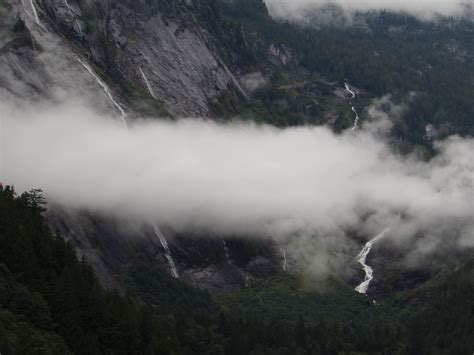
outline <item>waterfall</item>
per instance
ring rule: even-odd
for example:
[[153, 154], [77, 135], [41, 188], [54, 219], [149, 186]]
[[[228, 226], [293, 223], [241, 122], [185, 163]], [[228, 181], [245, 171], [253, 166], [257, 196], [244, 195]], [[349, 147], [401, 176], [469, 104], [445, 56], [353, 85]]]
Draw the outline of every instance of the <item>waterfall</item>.
[[352, 108], [353, 113], [354, 111], [355, 117], [354, 124], [352, 128], [353, 131], [357, 130], [359, 128], [359, 124], [360, 118], [357, 111], [353, 105]]
[[165, 256], [167, 260], [170, 267], [171, 273], [171, 275], [175, 278], [179, 278], [179, 275], [177, 270], [176, 265], [172, 256], [171, 251], [168, 244], [166, 239], [157, 225], [153, 225], [153, 229], [155, 234], [159, 239], [162, 246], [165, 252]]
[[227, 246], [226, 242], [223, 236], [221, 236], [221, 238], [223, 245], [224, 250], [226, 259], [228, 265], [230, 265], [232, 264], [228, 247]]
[[357, 256], [357, 260], [362, 266], [365, 273], [365, 277], [363, 282], [355, 288], [355, 291], [362, 294], [366, 294], [368, 290], [370, 284], [373, 279], [373, 268], [366, 264], [366, 260], [374, 244], [383, 238], [390, 228], [387, 229], [365, 244], [365, 245], [361, 252]]
[[30, 0], [31, 5], [33, 14], [35, 21], [36, 22], [38, 26], [42, 27], [37, 11], [35, 5], [35, 0]]
[[288, 267], [287, 261], [287, 257], [285, 249], [282, 247], [280, 243], [274, 235], [272, 236], [274, 240], [280, 251], [283, 258], [283, 262], [282, 267], [283, 271], [287, 272], [287, 265]]
[[90, 74], [97, 82], [107, 95], [110, 100], [116, 108], [117, 108], [121, 115], [122, 121], [125, 125], [126, 123], [126, 119], [125, 121], [126, 114], [124, 110], [123, 109], [113, 97], [107, 85], [99, 78], [97, 74], [95, 74], [91, 67], [81, 60], [81, 59], [77, 58], [77, 59], [80, 63]]
[[230, 77], [237, 88], [245, 98], [247, 100], [249, 100], [249, 96], [248, 95], [245, 91], [232, 73], [223, 61], [219, 58], [217, 58], [219, 63], [220, 63], [226, 72]]
[[[351, 109], [355, 116], [354, 124], [352, 128], [353, 131], [357, 130], [359, 127], [360, 118], [357, 111], [354, 106], [351, 106]], [[344, 83], [344, 84], [346, 91], [350, 93], [351, 95], [351, 99], [355, 99], [356, 98], [356, 94], [350, 87], [348, 83]], [[351, 103], [352, 105], [352, 102]]]
[[350, 89], [349, 85], [347, 83], [343, 84], [345, 85], [346, 92], [347, 90], [351, 95], [353, 100], [356, 96], [356, 95], [354, 91]]
[[83, 37], [83, 34], [81, 26], [78, 20], [76, 18], [75, 20], [75, 24], [77, 28], [79, 36], [82, 37]]
[[139, 70], [141, 74], [145, 84], [151, 96], [155, 99], [157, 99], [157, 98], [152, 87], [145, 74], [141, 68], [140, 66], [139, 69]]

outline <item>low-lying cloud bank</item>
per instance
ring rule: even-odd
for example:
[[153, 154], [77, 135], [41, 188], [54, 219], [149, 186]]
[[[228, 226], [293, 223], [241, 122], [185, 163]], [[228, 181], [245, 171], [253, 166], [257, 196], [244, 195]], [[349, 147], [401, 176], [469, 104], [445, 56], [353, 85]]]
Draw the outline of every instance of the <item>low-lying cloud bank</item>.
[[436, 14], [452, 16], [463, 15], [473, 4], [471, 0], [420, 0], [416, 1], [398, 0], [290, 0], [285, 1], [279, 0], [266, 0], [267, 7], [273, 16], [291, 19], [301, 19], [310, 10], [325, 8], [329, 6], [336, 6], [349, 12], [362, 11], [370, 11], [387, 10], [399, 12], [400, 11], [408, 13], [424, 18], [431, 18]]
[[101, 116], [77, 101], [59, 105], [37, 105], [22, 109], [6, 103], [0, 103], [0, 115], [3, 126], [1, 149], [4, 155], [0, 181], [14, 184], [18, 190], [40, 187], [44, 189], [49, 200], [66, 206], [161, 223], [181, 231], [199, 228], [218, 233], [267, 236], [319, 235], [332, 240], [324, 245], [331, 245], [349, 229], [373, 236], [391, 225], [390, 235], [397, 241], [402, 242], [421, 235], [432, 241], [455, 243], [463, 247], [474, 247], [474, 140], [453, 137], [438, 143], [439, 156], [430, 162], [423, 162], [411, 157], [402, 158], [392, 153], [388, 146], [369, 129], [337, 135], [325, 127], [281, 129], [237, 123], [223, 125], [199, 120], [182, 120], [177, 122], [149, 121], [136, 122], [126, 127], [113, 118]]

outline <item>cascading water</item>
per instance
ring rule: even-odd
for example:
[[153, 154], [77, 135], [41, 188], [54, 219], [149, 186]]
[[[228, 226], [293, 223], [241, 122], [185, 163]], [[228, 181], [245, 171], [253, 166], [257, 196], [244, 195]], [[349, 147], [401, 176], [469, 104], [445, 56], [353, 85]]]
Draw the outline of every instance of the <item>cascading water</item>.
[[241, 93], [245, 98], [247, 100], [249, 100], [249, 97], [245, 90], [242, 87], [238, 81], [235, 77], [230, 70], [222, 60], [218, 58], [218, 61], [222, 66], [233, 82], [234, 84]]
[[373, 268], [366, 264], [366, 260], [374, 244], [383, 238], [390, 228], [387, 229], [365, 244], [365, 245], [361, 252], [357, 255], [357, 260], [362, 266], [365, 273], [365, 277], [363, 282], [355, 288], [355, 291], [362, 294], [366, 294], [370, 285], [370, 284], [374, 277], [373, 274]]
[[140, 72], [146, 86], [151, 96], [155, 99], [157, 99], [157, 98], [151, 85], [148, 79], [143, 71], [141, 67], [138, 68]]
[[42, 27], [37, 10], [36, 11], [35, 0], [30, 0], [32, 11], [35, 21], [36, 22], [38, 26]]
[[285, 249], [283, 248], [278, 240], [275, 236], [272, 236], [274, 240], [280, 251], [283, 258], [283, 262], [282, 267], [283, 271], [287, 271], [288, 264], [287, 261], [287, 257]]
[[359, 124], [360, 118], [357, 111], [353, 105], [352, 108], [353, 113], [354, 111], [355, 117], [354, 124], [352, 128], [353, 131], [357, 130], [359, 128]]
[[352, 99], [355, 99], [356, 95], [354, 91], [350, 89], [349, 85], [346, 83], [344, 84], [345, 86], [346, 91], [347, 91], [352, 95]]
[[97, 74], [95, 74], [91, 67], [81, 60], [81, 59], [77, 58], [77, 59], [80, 63], [90, 74], [94, 78], [104, 91], [107, 95], [110, 100], [116, 108], [117, 108], [121, 115], [122, 121], [125, 125], [126, 123], [126, 119], [125, 121], [126, 114], [124, 110], [123, 109], [113, 97], [107, 85], [99, 78]]
[[[354, 106], [351, 106], [351, 109], [355, 116], [354, 124], [352, 128], [353, 131], [357, 130], [359, 127], [360, 118], [357, 111]], [[355, 99], [356, 98], [356, 94], [350, 87], [348, 83], [344, 83], [346, 91], [350, 93], [351, 95], [351, 99]], [[352, 105], [352, 100], [351, 103]]]
[[78, 20], [76, 19], [75, 18], [75, 23], [80, 37], [83, 37], [83, 34], [81, 26]]
[[221, 236], [221, 238], [223, 245], [224, 250], [226, 259], [228, 265], [231, 265], [232, 263], [231, 261], [229, 249], [228, 250], [227, 244], [223, 236]]
[[153, 225], [153, 229], [155, 234], [159, 239], [162, 246], [165, 252], [165, 256], [167, 260], [170, 267], [171, 273], [171, 275], [175, 278], [179, 278], [179, 276], [176, 265], [172, 256], [171, 251], [168, 244], [166, 239], [157, 225]]

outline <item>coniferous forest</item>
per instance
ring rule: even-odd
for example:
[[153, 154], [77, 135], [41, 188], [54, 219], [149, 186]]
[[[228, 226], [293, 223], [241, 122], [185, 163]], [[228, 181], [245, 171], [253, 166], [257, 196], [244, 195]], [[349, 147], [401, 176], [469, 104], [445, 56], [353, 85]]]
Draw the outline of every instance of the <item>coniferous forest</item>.
[[[380, 97], [390, 94], [395, 102], [408, 104], [409, 108], [395, 126], [391, 133], [405, 145], [426, 145], [426, 125], [432, 125], [439, 130], [440, 138], [453, 134], [474, 135], [472, 95], [474, 91], [474, 24], [471, 19], [444, 17], [434, 21], [426, 21], [409, 14], [384, 11], [353, 14], [350, 23], [322, 24], [317, 20], [318, 10], [299, 21], [271, 18], [263, 0], [244, 0], [240, 1], [218, 1], [220, 10], [227, 20], [242, 31], [251, 48], [261, 55], [266, 56], [257, 50], [262, 40], [272, 43], [281, 43], [294, 50], [298, 61], [308, 72], [303, 79], [294, 74], [285, 79], [279, 74], [273, 74], [273, 81], [256, 93], [255, 102], [251, 103], [251, 118], [278, 125], [297, 125], [309, 123], [304, 110], [308, 102], [298, 105], [295, 93], [282, 89], [299, 81], [309, 81], [308, 76], [317, 78], [321, 76], [330, 81], [352, 83], [372, 97]], [[280, 100], [286, 100], [290, 103], [284, 109], [277, 107]], [[337, 14], [345, 10], [336, 7], [330, 9]], [[360, 110], [368, 103], [361, 103]], [[320, 116], [325, 112], [314, 112]]]
[[474, 298], [469, 296], [474, 294], [474, 264], [470, 262], [445, 272], [423, 287], [392, 299], [377, 308], [363, 296], [356, 296], [351, 288], [337, 280], [329, 281], [329, 288], [324, 292], [301, 289], [300, 282], [292, 276], [281, 274], [267, 280], [261, 280], [238, 292], [215, 296], [179, 285], [167, 275], [151, 275], [144, 283], [159, 280], [163, 287], [157, 291], [157, 299], [166, 300], [145, 303], [143, 294], [132, 294], [126, 290], [109, 291], [101, 287], [91, 267], [77, 256], [72, 246], [62, 238], [51, 233], [42, 215], [46, 206], [40, 190], [33, 190], [17, 196], [12, 186], [1, 186], [0, 195], [0, 350], [2, 354], [263, 354], [383, 354], [468, 354], [474, 345]]

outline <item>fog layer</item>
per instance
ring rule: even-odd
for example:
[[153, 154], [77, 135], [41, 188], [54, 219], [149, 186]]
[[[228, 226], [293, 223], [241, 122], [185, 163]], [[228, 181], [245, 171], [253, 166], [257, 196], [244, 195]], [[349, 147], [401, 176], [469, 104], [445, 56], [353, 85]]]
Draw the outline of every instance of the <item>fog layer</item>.
[[145, 220], [155, 221], [179, 230], [203, 229], [219, 233], [288, 236], [308, 232], [326, 236], [353, 229], [373, 236], [391, 225], [391, 235], [399, 241], [421, 234], [440, 243], [451, 237], [464, 246], [474, 246], [474, 141], [455, 137], [437, 143], [440, 155], [428, 163], [409, 157], [399, 158], [369, 129], [337, 135], [325, 127], [280, 129], [237, 123], [223, 125], [194, 119], [174, 122], [154, 121], [137, 122], [126, 127], [113, 118], [100, 116], [77, 101], [59, 105], [37, 105], [22, 109], [0, 102], [0, 115], [4, 128], [1, 145], [4, 158], [0, 173], [0, 182], [14, 183], [18, 191], [38, 187], [44, 189], [49, 200], [63, 205]]
[[338, 6], [349, 11], [365, 11], [382, 10], [401, 11], [425, 18], [429, 18], [436, 14], [449, 15], [461, 15], [469, 5], [473, 5], [472, 0], [420, 0], [416, 1], [400, 0], [289, 0], [285, 1], [277, 0], [266, 0], [266, 4], [273, 16], [291, 18], [295, 19], [304, 16], [307, 11], [312, 9], [334, 5]]

